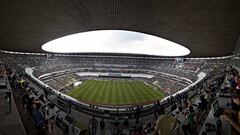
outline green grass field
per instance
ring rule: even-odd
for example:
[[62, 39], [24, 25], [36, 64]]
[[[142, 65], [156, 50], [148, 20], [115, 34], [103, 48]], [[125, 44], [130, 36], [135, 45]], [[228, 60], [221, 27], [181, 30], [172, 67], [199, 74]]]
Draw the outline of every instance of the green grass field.
[[119, 105], [134, 104], [142, 104], [147, 103], [158, 100], [164, 97], [164, 94], [159, 90], [154, 89], [152, 86], [148, 85], [141, 81], [129, 81], [109, 80], [88, 80], [83, 82], [80, 86], [74, 89], [68, 93], [66, 94], [68, 95], [83, 102], [95, 104]]

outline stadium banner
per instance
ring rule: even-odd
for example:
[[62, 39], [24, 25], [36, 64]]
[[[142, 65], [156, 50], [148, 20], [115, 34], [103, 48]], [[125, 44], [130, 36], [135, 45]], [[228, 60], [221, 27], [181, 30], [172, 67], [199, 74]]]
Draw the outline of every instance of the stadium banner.
[[116, 78], [131, 78], [131, 75], [129, 74], [115, 73], [101, 73], [100, 72], [99, 77], [103, 77]]

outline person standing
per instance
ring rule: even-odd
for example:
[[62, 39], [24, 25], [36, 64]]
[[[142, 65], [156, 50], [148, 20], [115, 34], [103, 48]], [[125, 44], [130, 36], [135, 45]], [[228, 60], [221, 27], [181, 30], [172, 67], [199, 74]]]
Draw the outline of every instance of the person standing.
[[89, 126], [91, 133], [91, 135], [96, 135], [98, 126], [98, 122], [96, 118], [95, 117], [94, 115], [91, 120], [90, 118], [89, 125]]
[[106, 133], [105, 128], [105, 123], [103, 117], [102, 120], [100, 122], [100, 133], [101, 135], [105, 135], [105, 131]]

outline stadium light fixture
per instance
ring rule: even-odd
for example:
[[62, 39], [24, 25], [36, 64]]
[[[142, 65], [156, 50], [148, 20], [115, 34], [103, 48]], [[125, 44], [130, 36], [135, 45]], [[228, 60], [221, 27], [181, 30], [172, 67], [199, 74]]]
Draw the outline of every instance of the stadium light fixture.
[[59, 53], [110, 53], [131, 54], [147, 55], [160, 56], [185, 56], [190, 54], [190, 50], [187, 48], [174, 42], [155, 36], [137, 32], [121, 30], [98, 30], [96, 31], [91, 31], [74, 34], [62, 37], [48, 42], [43, 45], [42, 49], [48, 52]]

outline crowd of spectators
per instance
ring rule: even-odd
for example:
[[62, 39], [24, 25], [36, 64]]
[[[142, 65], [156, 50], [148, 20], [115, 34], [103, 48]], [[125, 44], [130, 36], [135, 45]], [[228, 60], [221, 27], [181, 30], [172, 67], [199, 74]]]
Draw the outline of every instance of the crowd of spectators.
[[[44, 55], [37, 55], [15, 54], [7, 54], [1, 53], [0, 55], [0, 59], [5, 63], [6, 63], [10, 65], [16, 65], [19, 69], [24, 70], [24, 68], [29, 67], [35, 67], [35, 71], [34, 73], [36, 77], [37, 77], [43, 74], [58, 71], [67, 69], [80, 68], [84, 68], [88, 67], [95, 68], [99, 68], [99, 66], [107, 69], [116, 68], [120, 68], [121, 70], [134, 69], [143, 69], [154, 70], [167, 73], [172, 74], [179, 76], [188, 78], [194, 82], [197, 78], [196, 73], [192, 72], [189, 70], [185, 70], [184, 68], [180, 68], [175, 65], [177, 65], [174, 60], [162, 59], [158, 59], [130, 57], [106, 57], [102, 56], [100, 57], [92, 56], [86, 57], [88, 56], [82, 57], [72, 57], [56, 56], [55, 59], [47, 60], [46, 56]], [[199, 67], [199, 63], [186, 61], [185, 63], [190, 63], [193, 65], [197, 68]]]
[[32, 119], [32, 120], [35, 125], [37, 132], [37, 134], [42, 135], [44, 135], [48, 125], [48, 121], [45, 119], [44, 115], [40, 109], [41, 107], [45, 101], [44, 95], [43, 94], [35, 93], [40, 95], [39, 96], [38, 98], [30, 97], [30, 93], [33, 93], [33, 88], [30, 87], [29, 84], [30, 83], [25, 74], [18, 73], [13, 71], [12, 76], [9, 76], [9, 80], [12, 87], [12, 90], [17, 92], [19, 96], [22, 101], [25, 108], [26, 117], [28, 117], [28, 119]]
[[223, 120], [227, 122], [233, 127], [232, 134], [239, 134], [240, 132], [240, 111], [239, 113], [240, 105], [240, 90], [239, 88], [240, 84], [239, 71], [238, 71], [234, 68], [231, 66], [225, 71], [226, 75], [226, 78], [224, 86], [222, 89], [222, 93], [229, 92], [231, 93], [232, 106], [230, 110], [230, 108], [224, 108], [223, 111], [222, 115], [219, 117]]

